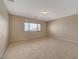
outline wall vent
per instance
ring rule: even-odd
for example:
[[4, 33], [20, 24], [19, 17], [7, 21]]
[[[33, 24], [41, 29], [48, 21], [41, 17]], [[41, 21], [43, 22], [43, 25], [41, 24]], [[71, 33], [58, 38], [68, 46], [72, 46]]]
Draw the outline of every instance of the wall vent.
[[7, 1], [14, 2], [14, 0], [13, 0], [9, 0]]

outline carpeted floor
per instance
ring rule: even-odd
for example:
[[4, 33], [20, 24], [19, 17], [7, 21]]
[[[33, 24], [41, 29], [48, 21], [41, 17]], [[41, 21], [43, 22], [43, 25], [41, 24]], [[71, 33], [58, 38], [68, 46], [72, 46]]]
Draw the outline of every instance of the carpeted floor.
[[77, 59], [77, 44], [72, 44], [74, 43], [67, 42], [60, 40], [53, 39], [49, 38], [45, 38], [43, 39], [35, 39], [26, 41], [22, 41], [16, 42], [9, 44], [8, 48], [3, 58], [4, 59]]

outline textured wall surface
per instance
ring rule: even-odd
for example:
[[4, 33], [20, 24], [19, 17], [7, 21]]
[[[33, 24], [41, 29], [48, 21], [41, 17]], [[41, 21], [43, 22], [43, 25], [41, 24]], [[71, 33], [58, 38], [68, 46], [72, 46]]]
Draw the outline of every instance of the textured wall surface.
[[7, 11], [4, 5], [3, 0], [0, 0], [0, 58], [1, 58], [6, 48], [8, 41], [8, 24], [9, 20]]
[[[28, 18], [20, 17], [16, 16], [12, 16], [11, 14], [10, 19], [10, 41], [9, 39], [10, 42], [15, 41], [26, 40], [35, 38], [39, 38], [46, 37], [47, 33], [47, 22], [35, 20]], [[34, 32], [36, 31], [30, 32], [24, 31], [24, 23], [25, 21], [28, 22], [40, 23], [41, 25], [41, 31], [40, 31]]]
[[48, 24], [48, 28], [49, 34], [50, 36], [55, 38], [64, 40], [69, 41], [76, 43], [77, 43], [78, 39], [77, 36], [78, 38], [78, 33], [77, 35], [78, 31], [78, 19], [77, 15], [73, 15], [71, 16], [66, 17], [59, 19], [58, 19], [54, 21], [50, 21]]

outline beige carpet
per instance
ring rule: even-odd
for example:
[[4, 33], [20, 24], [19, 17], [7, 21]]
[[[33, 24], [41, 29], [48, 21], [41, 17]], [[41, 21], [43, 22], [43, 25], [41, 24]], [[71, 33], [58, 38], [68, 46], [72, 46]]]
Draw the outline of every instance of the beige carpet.
[[27, 41], [23, 41], [12, 43], [9, 45], [7, 50], [3, 58], [4, 59], [77, 59], [77, 44], [69, 43], [71, 42], [66, 42], [61, 40], [57, 40], [49, 38], [45, 38], [43, 39], [35, 39]]

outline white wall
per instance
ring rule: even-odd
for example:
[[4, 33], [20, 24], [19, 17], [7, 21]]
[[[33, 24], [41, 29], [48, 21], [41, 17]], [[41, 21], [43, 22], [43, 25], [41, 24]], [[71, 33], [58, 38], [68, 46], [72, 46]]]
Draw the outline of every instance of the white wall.
[[71, 16], [70, 16], [62, 18], [52, 21], [51, 20], [48, 24], [48, 29], [50, 36], [55, 38], [64, 40], [69, 41], [76, 43], [77, 43], [78, 40], [77, 35], [78, 37], [77, 31], [78, 33], [78, 26], [77, 28], [78, 24], [78, 19], [77, 15], [73, 15]]
[[[35, 38], [39, 38], [46, 37], [47, 33], [47, 22], [42, 21], [34, 20], [30, 18], [21, 17], [17, 16], [12, 16], [11, 14], [10, 19], [10, 41], [9, 39], [10, 42], [15, 41], [26, 40]], [[24, 23], [25, 21], [29, 22], [40, 23], [42, 26], [41, 31], [37, 32], [30, 32], [24, 31]]]
[[8, 15], [7, 11], [4, 5], [3, 0], [0, 0], [0, 59], [4, 53], [5, 50], [7, 45], [8, 39], [8, 21], [9, 23]]

